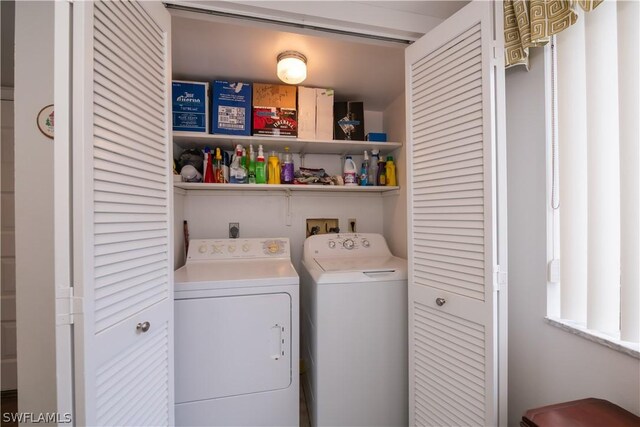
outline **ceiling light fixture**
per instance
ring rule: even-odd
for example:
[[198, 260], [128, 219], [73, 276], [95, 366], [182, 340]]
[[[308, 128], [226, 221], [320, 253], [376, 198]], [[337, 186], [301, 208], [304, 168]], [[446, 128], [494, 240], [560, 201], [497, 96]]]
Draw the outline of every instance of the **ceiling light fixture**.
[[303, 82], [307, 76], [307, 58], [302, 54], [296, 51], [286, 51], [279, 54], [277, 58], [277, 75], [279, 79], [288, 84], [297, 84]]

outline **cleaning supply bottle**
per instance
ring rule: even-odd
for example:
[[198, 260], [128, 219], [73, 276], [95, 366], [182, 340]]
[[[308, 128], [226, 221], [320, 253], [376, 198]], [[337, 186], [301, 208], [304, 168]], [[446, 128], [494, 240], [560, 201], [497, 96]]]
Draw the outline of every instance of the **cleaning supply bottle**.
[[396, 174], [396, 168], [392, 156], [387, 156], [387, 159], [385, 167], [386, 182], [385, 186], [395, 186], [397, 185]]
[[243, 150], [242, 145], [238, 144], [236, 148], [235, 154], [232, 161], [230, 171], [230, 182], [233, 183], [243, 184], [246, 183], [247, 177], [247, 173], [245, 168], [241, 164], [242, 160], [242, 156]]
[[257, 158], [255, 168], [255, 179], [257, 184], [266, 184], [266, 167], [264, 154], [262, 145], [259, 145]]
[[230, 177], [230, 157], [228, 152], [223, 150], [221, 150], [222, 158], [222, 164], [224, 180], [224, 183], [229, 183]]
[[248, 161], [246, 149], [243, 146], [241, 156], [241, 166], [246, 170], [248, 170]]
[[369, 159], [367, 151], [365, 149], [364, 154], [363, 161], [360, 172], [360, 178], [359, 185], [362, 186], [366, 186], [370, 184], [368, 184], [369, 168], [370, 168], [369, 163]]
[[215, 158], [214, 177], [214, 182], [219, 183], [225, 183], [224, 172], [222, 162], [222, 157], [220, 148], [216, 148]]
[[285, 147], [285, 152], [283, 166], [283, 175], [282, 184], [292, 184], [294, 180], [294, 165], [292, 155], [289, 151], [289, 147]]
[[256, 183], [256, 155], [252, 145], [249, 146], [248, 170], [248, 181], [251, 185]]
[[386, 184], [385, 163], [385, 162], [381, 157], [378, 161], [378, 163], [376, 175], [376, 185], [381, 186], [387, 185]]
[[373, 148], [371, 155], [371, 159], [369, 163], [368, 181], [368, 185], [375, 186], [377, 178], [377, 171], [379, 159], [379, 150]]
[[351, 156], [346, 156], [344, 165], [343, 174], [344, 186], [357, 186], [357, 168]]
[[272, 151], [269, 156], [268, 161], [268, 184], [281, 184], [281, 174], [280, 161], [278, 155], [275, 151]]
[[213, 168], [213, 161], [211, 151], [209, 147], [205, 147], [205, 156], [206, 160], [203, 181], [205, 183], [214, 183], [215, 181], [214, 173]]

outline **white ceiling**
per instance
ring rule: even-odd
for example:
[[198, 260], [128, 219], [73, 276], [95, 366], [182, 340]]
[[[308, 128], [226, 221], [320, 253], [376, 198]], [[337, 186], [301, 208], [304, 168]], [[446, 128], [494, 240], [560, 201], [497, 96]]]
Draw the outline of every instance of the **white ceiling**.
[[174, 16], [172, 22], [173, 78], [207, 81], [222, 79], [270, 83], [279, 83], [276, 74], [276, 56], [284, 50], [297, 50], [308, 57], [308, 77], [303, 86], [334, 88], [337, 100], [363, 101], [367, 110], [382, 111], [404, 91], [404, 45], [387, 46], [286, 32], [267, 28], [178, 17]]
[[449, 17], [470, 1], [468, 0], [464, 1], [452, 0], [442, 0], [438, 1], [432, 0], [420, 1], [358, 1], [356, 2], [386, 9], [406, 12], [443, 19]]
[[[404, 51], [406, 44], [384, 43], [315, 31], [197, 13], [173, 10], [172, 26], [173, 78], [207, 81], [219, 79], [269, 83], [280, 83], [276, 75], [276, 56], [284, 50], [297, 50], [308, 57], [308, 77], [303, 86], [334, 88], [337, 100], [363, 101], [367, 110], [382, 111], [404, 92]], [[417, 38], [465, 5], [469, 1], [272, 1], [238, 0], [229, 1], [167, 0], [172, 3], [248, 16], [261, 16], [276, 20], [302, 24], [314, 24], [328, 28], [339, 28], [362, 33], [403, 36], [403, 32]]]

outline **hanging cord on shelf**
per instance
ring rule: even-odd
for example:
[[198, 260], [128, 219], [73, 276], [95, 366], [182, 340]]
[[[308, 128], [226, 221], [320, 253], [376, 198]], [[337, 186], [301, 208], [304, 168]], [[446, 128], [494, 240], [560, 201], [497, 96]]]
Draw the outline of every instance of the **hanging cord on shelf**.
[[551, 133], [552, 165], [551, 188], [551, 199], [550, 201], [552, 210], [558, 210], [560, 205], [558, 190], [558, 140], [557, 117], [558, 113], [557, 108], [557, 76], [556, 69], [557, 65], [556, 54], [556, 40], [554, 35], [550, 42], [552, 64], [551, 67]]
[[189, 237], [189, 229], [187, 220], [184, 220], [183, 223], [184, 244], [185, 250], [185, 258], [188, 254], [189, 244], [190, 235]]

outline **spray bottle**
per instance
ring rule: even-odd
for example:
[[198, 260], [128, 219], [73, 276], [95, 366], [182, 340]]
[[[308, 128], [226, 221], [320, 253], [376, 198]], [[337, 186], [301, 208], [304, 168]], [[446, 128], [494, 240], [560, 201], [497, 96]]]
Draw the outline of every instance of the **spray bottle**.
[[373, 149], [371, 153], [371, 159], [369, 163], [368, 181], [368, 185], [375, 186], [377, 179], [377, 171], [379, 159], [379, 149]]
[[205, 183], [214, 183], [215, 179], [213, 169], [213, 161], [211, 151], [209, 147], [205, 147], [205, 158], [206, 160], [203, 181]]
[[235, 154], [232, 161], [230, 173], [230, 182], [242, 184], [246, 183], [247, 177], [246, 169], [241, 165], [243, 150], [242, 145], [238, 144], [236, 148]]
[[251, 185], [256, 183], [256, 154], [254, 150], [252, 145], [249, 146], [248, 170], [248, 181]]
[[369, 185], [368, 181], [369, 171], [370, 166], [369, 165], [369, 159], [367, 151], [365, 150], [364, 152], [363, 161], [360, 172], [360, 177], [359, 175], [360, 180], [359, 185], [361, 186], [365, 186]]
[[216, 148], [215, 159], [214, 178], [214, 182], [219, 183], [226, 183], [224, 175], [224, 173], [222, 161], [222, 157], [220, 148]]
[[259, 145], [257, 159], [255, 167], [255, 180], [257, 184], [265, 184], [267, 180], [266, 179], [266, 166], [264, 154], [262, 145]]

